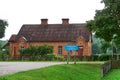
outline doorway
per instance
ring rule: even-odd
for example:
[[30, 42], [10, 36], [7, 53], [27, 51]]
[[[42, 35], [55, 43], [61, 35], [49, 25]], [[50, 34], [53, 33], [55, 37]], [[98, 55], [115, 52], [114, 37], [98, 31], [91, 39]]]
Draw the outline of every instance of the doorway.
[[14, 47], [14, 56], [17, 56], [16, 51], [16, 47]]
[[78, 56], [81, 58], [83, 55], [83, 46], [79, 46], [78, 51]]

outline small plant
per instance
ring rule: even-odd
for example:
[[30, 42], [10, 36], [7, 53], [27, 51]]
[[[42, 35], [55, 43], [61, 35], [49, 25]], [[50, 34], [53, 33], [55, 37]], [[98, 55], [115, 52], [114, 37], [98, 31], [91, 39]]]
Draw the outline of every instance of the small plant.
[[64, 61], [66, 59], [64, 57], [59, 55], [55, 55], [55, 59], [57, 60]]
[[55, 60], [55, 54], [51, 53], [46, 55], [47, 60]]

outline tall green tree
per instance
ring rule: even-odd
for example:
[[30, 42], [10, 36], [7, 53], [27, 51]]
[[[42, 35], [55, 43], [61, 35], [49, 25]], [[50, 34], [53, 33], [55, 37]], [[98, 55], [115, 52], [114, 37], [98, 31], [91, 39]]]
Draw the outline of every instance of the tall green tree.
[[108, 48], [110, 48], [110, 43], [106, 42], [105, 41], [101, 39], [101, 44], [100, 48], [102, 53], [107, 53]]
[[92, 46], [92, 54], [99, 54], [100, 53], [100, 49], [98, 45], [98, 44], [93, 43]]
[[8, 25], [8, 22], [4, 20], [0, 19], [0, 38], [4, 37], [5, 35], [5, 30]]
[[94, 20], [87, 21], [87, 25], [86, 26], [90, 31], [94, 32], [96, 36], [103, 39], [108, 42], [112, 41], [114, 37], [112, 36], [116, 35], [117, 38], [116, 39], [120, 37], [120, 0], [102, 0], [101, 2], [105, 4], [105, 7], [101, 10], [96, 10], [96, 14], [95, 15]]

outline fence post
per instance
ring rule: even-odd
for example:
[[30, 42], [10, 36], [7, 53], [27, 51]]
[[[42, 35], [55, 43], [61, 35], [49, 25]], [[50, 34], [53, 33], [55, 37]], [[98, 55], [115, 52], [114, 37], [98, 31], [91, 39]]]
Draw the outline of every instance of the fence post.
[[111, 61], [109, 61], [101, 65], [101, 77], [102, 77], [106, 74], [111, 70], [111, 64], [112, 66]]
[[103, 77], [104, 76], [103, 71], [103, 64], [101, 67], [101, 77]]

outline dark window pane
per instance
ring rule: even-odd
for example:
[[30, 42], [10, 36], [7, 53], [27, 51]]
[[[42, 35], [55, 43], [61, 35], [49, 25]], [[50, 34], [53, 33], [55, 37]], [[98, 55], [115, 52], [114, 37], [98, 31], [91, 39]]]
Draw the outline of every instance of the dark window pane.
[[62, 55], [62, 46], [58, 46], [58, 54], [61, 55]]

